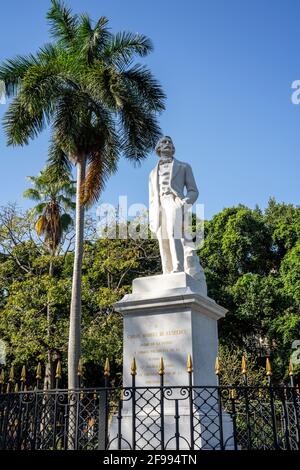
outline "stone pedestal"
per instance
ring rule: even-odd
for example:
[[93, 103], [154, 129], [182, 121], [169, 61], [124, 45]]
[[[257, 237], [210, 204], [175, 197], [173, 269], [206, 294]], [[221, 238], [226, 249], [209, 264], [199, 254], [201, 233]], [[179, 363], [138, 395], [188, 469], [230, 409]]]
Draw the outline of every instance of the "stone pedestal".
[[186, 371], [187, 357], [190, 353], [193, 359], [194, 377], [194, 385], [216, 385], [216, 379], [214, 367], [218, 351], [217, 321], [225, 316], [226, 310], [208, 297], [204, 297], [199, 293], [198, 282], [183, 272], [174, 274], [141, 278], [133, 280], [133, 292], [125, 297], [115, 305], [115, 309], [124, 314], [124, 333], [123, 382], [124, 386], [131, 386], [130, 365], [133, 357], [136, 357], [138, 372], [135, 382], [137, 386], [146, 387], [159, 385], [158, 367], [160, 358], [163, 357], [165, 365], [165, 385], [188, 385], [188, 375]]
[[[133, 293], [127, 295], [115, 305], [115, 310], [124, 314], [123, 379], [123, 387], [131, 387], [132, 379], [130, 374], [132, 358], [136, 358], [137, 370], [136, 387], [160, 387], [160, 377], [158, 373], [160, 357], [164, 359], [165, 371], [164, 386], [188, 386], [189, 378], [186, 368], [188, 354], [191, 354], [193, 361], [193, 386], [216, 386], [215, 363], [218, 351], [217, 321], [226, 315], [226, 310], [208, 297], [202, 295], [199, 283], [185, 273], [177, 273], [136, 279], [133, 282]], [[218, 440], [218, 404], [216, 392], [207, 391], [207, 396], [202, 396], [203, 389], [199, 397], [194, 397], [194, 406], [202, 431], [197, 446], [203, 448], [213, 448]], [[139, 390], [138, 395], [139, 399], [144, 399], [144, 408], [139, 408], [138, 427], [138, 438], [144, 440], [147, 450], [152, 448], [151, 437], [155, 438], [158, 428], [156, 416], [159, 408], [155, 408], [157, 398], [148, 390]], [[175, 448], [174, 432], [175, 400], [182, 398], [179, 390], [174, 390], [170, 400], [164, 400], [165, 428], [166, 440], [169, 435], [169, 449]], [[188, 398], [187, 400], [178, 400], [180, 419], [181, 448], [188, 448], [184, 438], [188, 441], [190, 432], [189, 419], [190, 411]], [[131, 403], [125, 400], [123, 405], [122, 434], [127, 441], [131, 442], [132, 422]], [[231, 424], [228, 416], [222, 413], [227, 436], [230, 432]], [[117, 423], [113, 420], [111, 434], [115, 434]], [[211, 446], [205, 446], [211, 437]]]

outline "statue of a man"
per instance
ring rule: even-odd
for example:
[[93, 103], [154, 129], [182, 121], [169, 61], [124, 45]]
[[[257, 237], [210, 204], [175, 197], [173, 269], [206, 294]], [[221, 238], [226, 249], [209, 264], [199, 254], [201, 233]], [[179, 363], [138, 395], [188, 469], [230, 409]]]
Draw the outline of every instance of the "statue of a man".
[[204, 272], [198, 260], [194, 243], [185, 236], [183, 229], [183, 217], [185, 205], [192, 205], [197, 199], [198, 195], [198, 191], [191, 167], [189, 164], [174, 159], [175, 149], [172, 139], [168, 136], [164, 136], [158, 142], [155, 149], [159, 158], [159, 162], [150, 174], [149, 183], [149, 211], [150, 227], [151, 231], [155, 233], [159, 242], [160, 253], [162, 262], [163, 274], [167, 274], [181, 272], [185, 272], [200, 282], [202, 295], [207, 295], [207, 290]]

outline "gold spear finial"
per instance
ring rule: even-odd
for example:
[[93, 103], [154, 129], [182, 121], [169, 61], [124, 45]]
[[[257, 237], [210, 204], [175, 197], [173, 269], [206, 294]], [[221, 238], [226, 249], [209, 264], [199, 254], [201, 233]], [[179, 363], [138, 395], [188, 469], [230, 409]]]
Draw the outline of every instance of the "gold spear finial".
[[215, 366], [215, 373], [218, 377], [221, 373], [221, 369], [219, 356], [216, 357]]
[[107, 357], [105, 362], [104, 369], [104, 376], [109, 377], [110, 375], [110, 365], [109, 360]]
[[242, 358], [241, 367], [241, 372], [243, 375], [247, 374], [247, 364], [245, 355], [243, 354]]
[[24, 383], [26, 382], [26, 369], [25, 365], [23, 365], [21, 373], [21, 376], [20, 381]]
[[134, 357], [131, 364], [131, 375], [133, 376], [137, 375], [137, 370], [136, 361]]
[[81, 358], [80, 357], [78, 364], [78, 369], [77, 374], [80, 378], [83, 374], [83, 363]]
[[272, 374], [272, 369], [270, 361], [268, 357], [266, 359], [266, 374], [267, 376], [271, 376]]
[[58, 360], [56, 369], [56, 373], [55, 378], [57, 379], [61, 379], [62, 375], [61, 361], [59, 360]]
[[291, 359], [290, 358], [288, 370], [289, 374], [289, 376], [293, 376], [294, 374], [294, 365]]
[[42, 367], [40, 361], [37, 366], [36, 373], [36, 379], [39, 380], [42, 378]]
[[188, 373], [192, 373], [193, 371], [193, 366], [191, 354], [188, 354], [187, 363], [187, 371]]
[[13, 383], [14, 381], [14, 366], [12, 365], [10, 369], [9, 376], [9, 382]]
[[158, 372], [160, 376], [161, 374], [161, 376], [165, 374], [164, 361], [162, 357], [160, 359], [159, 366], [159, 370]]

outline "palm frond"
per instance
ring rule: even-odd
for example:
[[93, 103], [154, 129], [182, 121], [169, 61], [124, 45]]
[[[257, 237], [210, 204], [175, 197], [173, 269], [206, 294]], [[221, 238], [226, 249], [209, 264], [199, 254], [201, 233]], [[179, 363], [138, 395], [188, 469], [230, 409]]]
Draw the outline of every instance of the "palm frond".
[[161, 135], [161, 130], [158, 124], [154, 113], [149, 112], [149, 110], [143, 108], [143, 103], [138, 100], [131, 99], [129, 98], [120, 112], [123, 130], [122, 137], [122, 149], [126, 158], [135, 162], [138, 163], [146, 157], [148, 152], [154, 149], [157, 141]]
[[91, 64], [96, 60], [101, 58], [101, 52], [107, 47], [108, 47], [111, 41], [112, 35], [106, 26], [109, 20], [105, 17], [100, 17], [93, 29], [92, 24], [90, 17], [86, 14], [82, 14], [84, 15], [80, 15], [77, 38], [78, 49], [81, 53], [83, 58], [87, 60], [87, 62]]
[[22, 80], [26, 73], [29, 67], [37, 64], [37, 59], [32, 55], [27, 56], [18, 56], [13, 59], [9, 59], [3, 62], [0, 67], [0, 78], [5, 84], [7, 97], [11, 97], [16, 95], [20, 88]]
[[63, 1], [57, 0], [52, 0], [52, 5], [47, 14], [47, 18], [49, 22], [50, 26], [50, 32], [53, 38], [57, 40], [60, 45], [68, 47], [72, 45], [76, 37], [77, 27], [77, 16], [72, 14], [71, 9], [67, 7]]
[[43, 214], [37, 221], [35, 225], [35, 229], [37, 233], [38, 236], [42, 235], [45, 231], [47, 224], [47, 219]]
[[33, 188], [29, 188], [23, 192], [23, 197], [26, 198], [31, 199], [35, 201], [39, 201], [41, 200], [41, 196], [38, 190]]
[[3, 118], [3, 124], [7, 137], [7, 145], [27, 145], [30, 139], [33, 139], [39, 135], [45, 128], [47, 124], [47, 121], [42, 109], [34, 110], [34, 112], [30, 112], [28, 105], [20, 93], [10, 104], [8, 109]]
[[63, 195], [58, 195], [57, 198], [58, 202], [62, 205], [63, 205], [65, 210], [75, 210], [76, 205], [72, 200], [72, 199]]
[[61, 149], [71, 158], [85, 151], [90, 139], [89, 133], [90, 129], [90, 119], [91, 111], [90, 107], [89, 96], [80, 90], [67, 89], [57, 102], [53, 124], [54, 129], [55, 127], [55, 138], [60, 144]]
[[70, 175], [72, 165], [66, 153], [62, 150], [60, 146], [53, 136], [49, 148], [46, 173], [47, 172], [50, 179], [53, 179], [53, 181], [63, 178], [68, 178]]
[[57, 44], [53, 43], [47, 43], [38, 49], [36, 56], [36, 62], [41, 65], [52, 64], [60, 57], [64, 50], [64, 49]]
[[85, 88], [93, 99], [93, 100], [101, 103], [109, 109], [113, 111], [117, 111], [116, 105], [116, 101], [113, 90], [114, 80], [116, 74], [112, 67], [104, 67], [98, 64], [94, 66], [88, 68], [85, 73], [82, 77], [82, 82]]
[[69, 229], [74, 223], [73, 219], [69, 214], [65, 213], [61, 215], [60, 220], [62, 231], [65, 231]]
[[112, 36], [110, 45], [104, 51], [103, 56], [106, 62], [122, 67], [130, 62], [133, 56], [136, 55], [143, 57], [149, 54], [153, 49], [153, 45], [151, 41], [147, 36], [136, 33], [136, 34], [128, 32], [121, 32]]
[[82, 204], [87, 207], [91, 207], [94, 203], [98, 201], [101, 194], [105, 187], [105, 184], [107, 180], [115, 170], [116, 166], [113, 159], [107, 158], [107, 154], [104, 149], [103, 152], [96, 152], [90, 156], [86, 176], [80, 190], [80, 197]]
[[128, 86], [132, 88], [134, 93], [138, 96], [142, 96], [144, 103], [148, 106], [150, 111], [161, 111], [165, 109], [164, 101], [166, 98], [166, 96], [157, 80], [153, 76], [150, 70], [143, 66], [138, 64], [133, 67], [121, 73], [122, 79], [123, 76]]
[[31, 209], [32, 213], [37, 214], [35, 215], [40, 215], [44, 213], [45, 209], [47, 208], [48, 202], [43, 202], [36, 205], [35, 205], [33, 209]]
[[96, 153], [93, 157], [88, 167], [85, 179], [80, 189], [80, 195], [81, 203], [86, 206], [89, 207], [98, 200], [101, 193], [105, 186], [105, 182], [107, 178], [105, 171], [103, 159], [102, 159], [100, 154]]

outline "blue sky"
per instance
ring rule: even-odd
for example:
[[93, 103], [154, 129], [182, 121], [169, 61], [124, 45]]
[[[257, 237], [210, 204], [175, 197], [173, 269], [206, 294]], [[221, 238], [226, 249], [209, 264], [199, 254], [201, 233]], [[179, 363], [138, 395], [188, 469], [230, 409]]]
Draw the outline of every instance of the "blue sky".
[[[240, 203], [253, 207], [257, 204], [264, 209], [270, 196], [274, 196], [277, 200], [299, 204], [299, 175], [300, 107], [291, 103], [291, 83], [300, 78], [300, 29], [299, 25], [300, 5], [299, 0], [147, 0], [69, 0], [68, 4], [77, 12], [87, 11], [95, 19], [102, 15], [109, 17], [112, 31], [128, 30], [149, 35], [154, 43], [154, 52], [145, 60], [167, 93], [167, 109], [159, 118], [163, 132], [174, 137], [177, 158], [191, 163], [200, 191], [199, 203], [205, 203], [205, 217], [209, 218], [222, 209]], [[50, 0], [12, 0], [1, 4], [0, 61], [15, 55], [32, 52], [49, 40], [48, 27], [45, 16]], [[0, 129], [0, 206], [13, 201], [23, 207], [29, 207], [29, 202], [22, 198], [22, 193], [27, 186], [26, 175], [36, 175], [43, 166], [47, 157], [48, 135], [44, 134], [27, 147], [6, 148], [4, 132]], [[135, 168], [125, 160], [120, 163], [118, 174], [110, 179], [101, 201], [117, 204], [118, 195], [128, 195], [129, 203], [148, 202], [148, 174], [158, 159], [153, 153], [141, 167]], [[0, 120], [8, 106], [0, 105]]]

